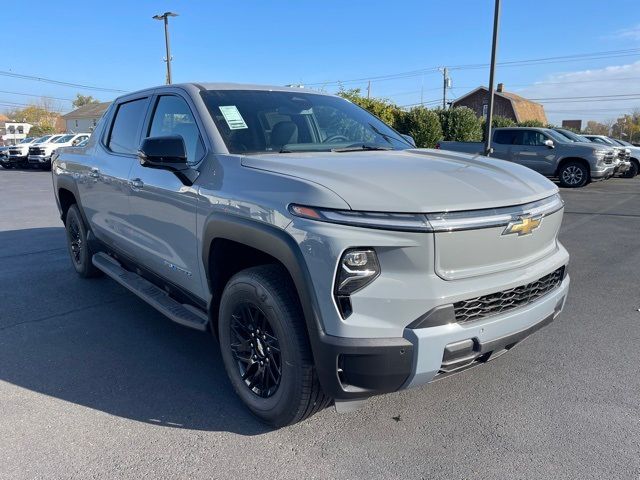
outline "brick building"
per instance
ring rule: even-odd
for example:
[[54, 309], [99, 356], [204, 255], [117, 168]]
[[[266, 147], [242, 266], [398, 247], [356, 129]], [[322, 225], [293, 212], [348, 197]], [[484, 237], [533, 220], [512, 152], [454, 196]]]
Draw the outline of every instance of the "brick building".
[[[516, 122], [520, 122], [536, 120], [546, 124], [548, 123], [547, 118], [542, 105], [515, 94], [504, 91], [504, 85], [499, 83], [494, 94], [494, 108], [493, 115], [509, 118]], [[481, 86], [453, 101], [451, 106], [456, 107], [466, 106], [474, 110], [479, 117], [486, 117], [488, 108], [488, 88]]]

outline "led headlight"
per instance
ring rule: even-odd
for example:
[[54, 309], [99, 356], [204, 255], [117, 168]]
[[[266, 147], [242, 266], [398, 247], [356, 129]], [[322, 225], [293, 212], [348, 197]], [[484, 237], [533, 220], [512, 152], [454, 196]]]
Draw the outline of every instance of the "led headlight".
[[373, 249], [366, 249], [358, 248], [348, 250], [344, 252], [339, 262], [336, 277], [334, 291], [338, 307], [343, 318], [347, 318], [352, 312], [350, 297], [352, 294], [369, 284], [379, 276], [381, 271], [377, 256]]

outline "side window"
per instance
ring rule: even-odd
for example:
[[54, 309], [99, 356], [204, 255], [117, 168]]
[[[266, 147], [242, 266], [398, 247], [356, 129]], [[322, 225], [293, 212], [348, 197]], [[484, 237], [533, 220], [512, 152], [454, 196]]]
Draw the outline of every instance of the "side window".
[[110, 150], [116, 153], [134, 154], [139, 146], [137, 136], [141, 122], [143, 121], [147, 102], [147, 98], [136, 100], [120, 104], [117, 108], [111, 131], [107, 145]]
[[501, 144], [513, 144], [517, 132], [512, 130], [496, 130], [494, 137], [494, 143]]
[[196, 164], [202, 157], [204, 149], [200, 135], [192, 113], [185, 100], [177, 96], [167, 95], [165, 96], [160, 96], [157, 102], [150, 127], [148, 136], [153, 137], [173, 135], [179, 135], [183, 138], [187, 152], [187, 162], [190, 164]]
[[545, 135], [537, 131], [532, 130], [530, 131], [523, 131], [523, 145], [532, 146], [543, 146], [546, 139]]

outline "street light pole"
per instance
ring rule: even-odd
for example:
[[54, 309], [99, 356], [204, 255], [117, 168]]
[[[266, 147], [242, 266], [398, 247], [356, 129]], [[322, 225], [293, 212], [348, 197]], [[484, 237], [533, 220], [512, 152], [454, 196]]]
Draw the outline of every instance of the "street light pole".
[[484, 151], [485, 155], [490, 156], [492, 152], [491, 140], [492, 128], [492, 122], [494, 99], [494, 78], [497, 52], [497, 48], [500, 16], [501, 0], [495, 0], [493, 34], [492, 49], [490, 70], [489, 91], [488, 108], [486, 122], [485, 137], [485, 147]]
[[163, 20], [164, 24], [166, 55], [167, 72], [166, 81], [167, 85], [172, 83], [171, 70], [171, 61], [172, 59], [170, 51], [170, 45], [168, 25], [168, 17], [174, 17], [178, 14], [171, 12], [166, 12], [161, 15], [156, 15], [151, 18], [158, 20]]

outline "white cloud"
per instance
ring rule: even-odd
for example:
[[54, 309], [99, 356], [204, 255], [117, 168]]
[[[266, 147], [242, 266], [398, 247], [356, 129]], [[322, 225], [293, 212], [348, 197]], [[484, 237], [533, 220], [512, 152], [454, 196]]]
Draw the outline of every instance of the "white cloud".
[[[640, 108], [640, 61], [634, 63], [597, 69], [555, 74], [550, 75], [544, 80], [516, 92], [529, 99], [548, 99], [546, 100], [535, 100], [543, 104], [550, 122], [560, 124], [563, 119], [584, 119], [583, 125], [588, 120], [595, 120], [602, 121], [608, 119], [615, 118], [636, 108]], [[629, 95], [634, 94], [636, 99], [628, 100], [618, 100], [602, 98], [582, 99], [570, 99], [566, 97], [589, 97], [615, 95]], [[564, 100], [549, 100], [558, 97]]]
[[613, 34], [614, 38], [627, 39], [636, 40], [640, 40], [640, 24], [632, 27], [619, 30]]

